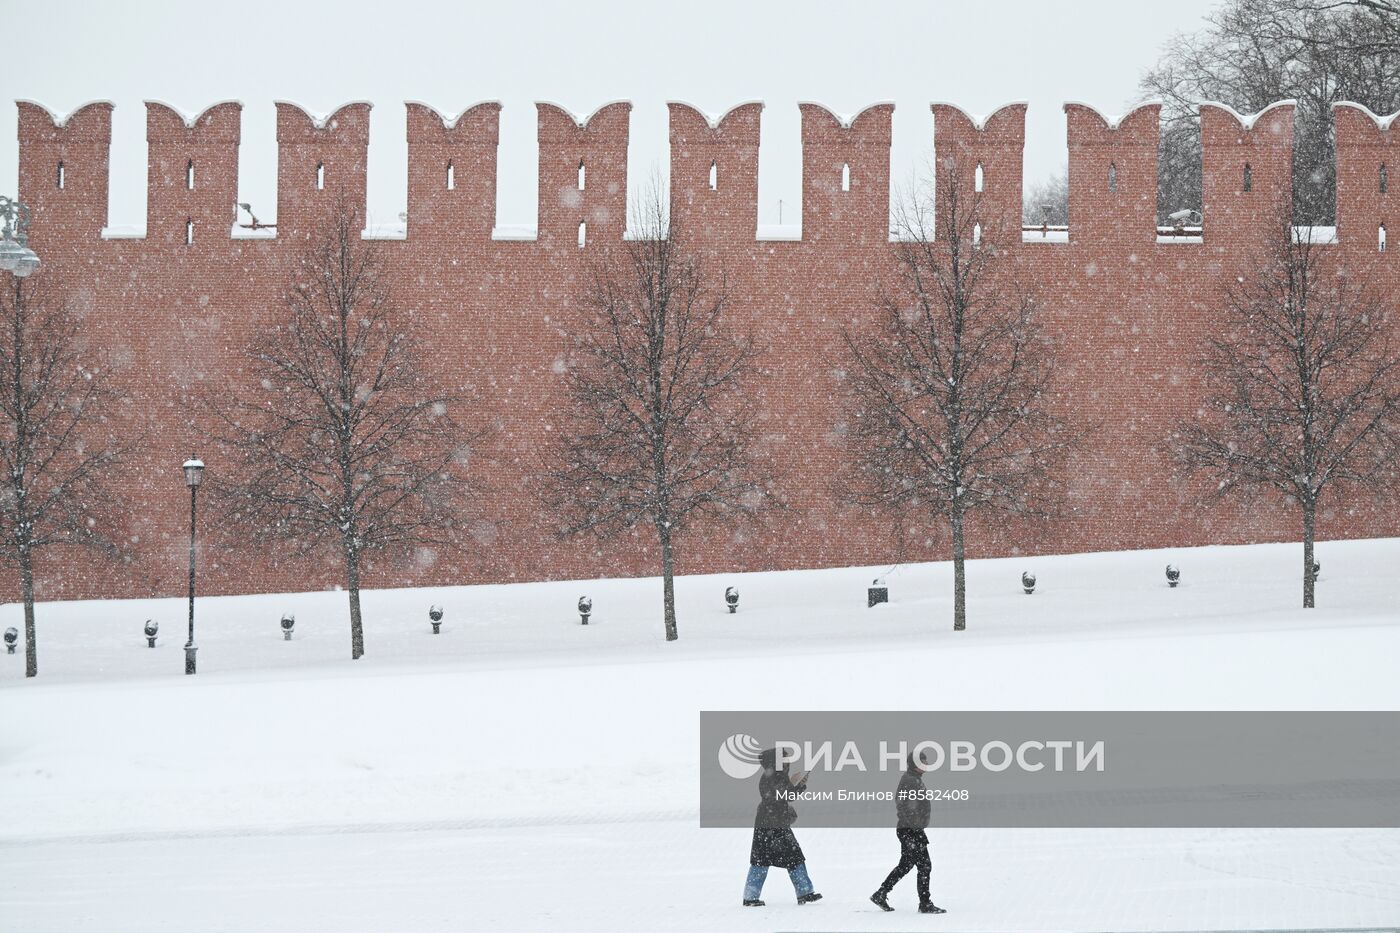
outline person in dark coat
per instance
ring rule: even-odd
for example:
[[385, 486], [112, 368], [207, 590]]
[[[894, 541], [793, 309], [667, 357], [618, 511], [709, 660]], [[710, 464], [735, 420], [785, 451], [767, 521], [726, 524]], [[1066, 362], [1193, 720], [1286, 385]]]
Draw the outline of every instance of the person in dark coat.
[[926, 762], [911, 754], [895, 795], [897, 825], [896, 834], [900, 847], [900, 861], [870, 899], [884, 911], [895, 909], [888, 904], [888, 896], [899, 881], [912, 869], [917, 869], [917, 887], [919, 899], [919, 913], [940, 914], [946, 912], [932, 903], [930, 896], [931, 861], [928, 850], [929, 843], [926, 831], [930, 819], [931, 803], [923, 779]]
[[799, 794], [806, 786], [806, 775], [790, 776], [787, 765], [777, 766], [776, 749], [767, 749], [759, 755], [762, 771], [759, 783], [760, 802], [756, 811], [749, 870], [744, 890], [743, 906], [765, 906], [760, 897], [770, 865], [788, 869], [799, 905], [821, 900], [822, 895], [815, 892], [805, 866], [805, 857], [791, 828], [798, 814], [790, 801], [779, 797], [780, 790], [788, 789]]

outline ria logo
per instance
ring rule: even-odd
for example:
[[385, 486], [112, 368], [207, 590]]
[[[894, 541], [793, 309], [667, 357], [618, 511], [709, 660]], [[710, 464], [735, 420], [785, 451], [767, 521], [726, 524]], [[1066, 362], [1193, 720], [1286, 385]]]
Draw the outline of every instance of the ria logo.
[[745, 780], [754, 776], [760, 769], [759, 758], [762, 748], [758, 740], [748, 734], [737, 733], [727, 738], [721, 745], [718, 752], [718, 762], [725, 774], [734, 779]]

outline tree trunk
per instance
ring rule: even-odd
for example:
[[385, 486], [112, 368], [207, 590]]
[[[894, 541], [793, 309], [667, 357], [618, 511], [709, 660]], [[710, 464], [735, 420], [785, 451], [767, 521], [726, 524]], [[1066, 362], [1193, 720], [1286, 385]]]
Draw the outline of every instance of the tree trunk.
[[1303, 505], [1304, 522], [1303, 549], [1304, 575], [1303, 580], [1303, 608], [1314, 608], [1314, 593], [1315, 579], [1313, 570], [1314, 562], [1314, 546], [1316, 515], [1316, 503], [1307, 501]]
[[364, 646], [360, 597], [359, 551], [353, 543], [347, 542], [345, 546], [346, 571], [351, 623], [352, 660], [360, 658], [364, 652]]
[[664, 621], [667, 641], [674, 641], [678, 639], [677, 623], [675, 609], [674, 584], [674, 559], [671, 527], [665, 522], [660, 522], [658, 526], [663, 565], [663, 593]]
[[961, 509], [955, 505], [952, 514], [954, 579], [954, 631], [963, 631], [966, 627], [966, 611], [965, 558], [963, 516]]
[[37, 650], [34, 605], [34, 590], [32, 564], [32, 553], [28, 547], [22, 547], [19, 551], [24, 612], [26, 667], [26, 677], [37, 677]]

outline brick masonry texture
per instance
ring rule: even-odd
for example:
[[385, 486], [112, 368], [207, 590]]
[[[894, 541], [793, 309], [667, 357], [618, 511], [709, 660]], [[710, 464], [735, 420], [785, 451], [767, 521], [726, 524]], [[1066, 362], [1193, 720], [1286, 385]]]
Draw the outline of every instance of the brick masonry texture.
[[[1286, 101], [1250, 118], [1203, 104], [1204, 242], [1158, 242], [1155, 230], [1158, 106], [1142, 106], [1112, 125], [1086, 105], [1067, 104], [1070, 195], [1069, 242], [1021, 242], [1023, 105], [1007, 105], [979, 123], [951, 105], [932, 105], [938, 171], [983, 172], [984, 237], [1002, 249], [1037, 296], [1059, 360], [1053, 404], [1094, 432], [1069, 465], [1065, 515], [1048, 524], [982, 523], [968, 532], [973, 557], [1296, 539], [1297, 513], [1273, 499], [1201, 509], [1197, 489], [1173, 481], [1162, 447], [1171, 427], [1199, 405], [1197, 350], [1218, 311], [1223, 284], [1248, 271], [1273, 232], [1274, 210], [1289, 189], [1294, 107]], [[190, 121], [163, 105], [148, 103], [149, 203], [145, 238], [105, 239], [111, 104], [92, 103], [60, 121], [39, 105], [19, 103], [20, 195], [34, 210], [31, 244], [44, 260], [41, 275], [81, 313], [88, 357], [108, 369], [121, 397], [113, 428], [142, 442], [119, 472], [123, 561], [57, 550], [39, 558], [39, 593], [45, 599], [177, 595], [184, 588], [189, 502], [178, 465], [191, 451], [204, 455], [212, 478], [219, 470], [198, 396], [248, 384], [242, 353], [254, 334], [279, 317], [289, 268], [337, 191], [363, 206], [370, 105], [349, 103], [319, 123], [293, 104], [277, 103], [278, 225], [275, 239], [232, 238], [241, 105], [218, 103]], [[591, 252], [621, 240], [625, 226], [629, 103], [610, 103], [582, 123], [556, 106], [538, 105], [540, 194], [536, 240], [493, 240], [499, 105], [486, 102], [448, 121], [426, 105], [408, 104], [408, 234], [381, 242], [397, 296], [444, 390], [464, 397], [458, 417], [493, 429], [468, 469], [487, 488], [459, 552], [423, 552], [369, 566], [365, 585], [397, 586], [655, 574], [659, 565], [650, 528], [610, 541], [558, 541], [530, 486], [557, 428], [567, 342], [559, 328]], [[801, 241], [755, 239], [760, 103], [738, 105], [716, 123], [685, 104], [670, 104], [672, 212], [714, 269], [725, 270], [734, 299], [729, 323], [768, 345], [760, 384], [765, 450], [791, 511], [764, 528], [696, 527], [680, 541], [679, 571], [701, 573], [947, 559], [948, 539], [936, 526], [914, 522], [899, 542], [888, 521], [842, 505], [831, 480], [843, 468], [840, 331], [872, 319], [874, 290], [887, 271], [891, 104], [872, 106], [846, 123], [815, 103], [802, 105], [803, 208]], [[1381, 192], [1381, 165], [1400, 178], [1400, 129], [1350, 104], [1337, 106], [1337, 244], [1324, 247], [1331, 263], [1394, 305], [1400, 290], [1400, 247], [1378, 250], [1379, 228], [1400, 232], [1400, 180]], [[335, 557], [297, 560], [275, 541], [219, 539], [211, 528], [201, 555], [201, 593], [306, 590], [342, 583]], [[1400, 535], [1400, 517], [1379, 502], [1333, 498], [1323, 503], [1323, 537]]]

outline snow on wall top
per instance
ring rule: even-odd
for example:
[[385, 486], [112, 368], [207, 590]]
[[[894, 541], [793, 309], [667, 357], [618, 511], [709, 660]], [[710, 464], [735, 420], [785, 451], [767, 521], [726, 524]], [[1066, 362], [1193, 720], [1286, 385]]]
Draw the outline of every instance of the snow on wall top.
[[1233, 117], [1243, 130], [1253, 130], [1256, 124], [1261, 118], [1275, 109], [1287, 107], [1296, 107], [1297, 103], [1296, 99], [1286, 99], [1275, 102], [1254, 114], [1243, 114], [1226, 104], [1214, 101], [1199, 101], [1199, 108], [1203, 111], [1208, 107], [1217, 109]]
[[367, 111], [373, 107], [372, 102], [360, 100], [348, 102], [328, 113], [310, 110], [294, 102], [278, 100], [273, 102], [281, 114], [283, 108], [299, 113], [307, 120], [311, 127], [318, 130], [335, 129], [334, 123], [347, 111], [351, 111], [355, 108], [363, 108]]
[[[817, 112], [829, 116], [839, 129], [851, 129], [870, 114], [879, 115], [892, 113], [895, 107], [894, 102], [890, 101], [877, 102], [869, 105], [854, 114], [837, 112], [818, 102], [806, 101], [799, 101], [798, 106], [806, 112], [806, 108], [811, 108], [813, 112]], [[867, 119], [878, 119], [878, 116], [871, 116]]]
[[449, 119], [431, 105], [415, 101], [407, 101], [406, 137], [409, 144], [429, 142], [473, 143], [494, 146], [499, 141], [499, 114], [503, 105], [498, 101], [484, 101], [473, 104]]
[[111, 114], [115, 104], [108, 100], [95, 100], [82, 105], [60, 119], [44, 105], [28, 100], [18, 100], [18, 137], [22, 146], [29, 141], [61, 142], [92, 141], [99, 142], [110, 141], [111, 131]]
[[974, 115], [956, 104], [940, 101], [931, 102], [930, 107], [936, 113], [939, 108], [945, 108], [958, 114], [965, 118], [971, 126], [979, 132], [987, 129], [991, 122], [1005, 112], [1012, 112], [1017, 108], [1028, 108], [1028, 101], [1022, 100], [1008, 102], [998, 107], [986, 115]]
[[1068, 101], [1063, 104], [1063, 109], [1067, 114], [1074, 110], [1082, 111], [1097, 117], [1105, 129], [1112, 131], [1119, 130], [1127, 123], [1137, 119], [1151, 119], [1155, 124], [1162, 104], [1161, 100], [1149, 100], [1138, 104], [1125, 113], [1116, 115], [1107, 114], [1092, 105], [1078, 101]]
[[191, 115], [163, 101], [147, 100], [145, 104], [147, 111], [147, 142], [163, 141], [169, 137], [183, 141], [194, 135], [194, 131], [198, 131], [198, 138], [205, 142], [223, 141], [237, 144], [240, 140], [242, 103], [235, 100], [220, 102]]
[[1352, 111], [1369, 118], [1378, 130], [1385, 132], [1390, 130], [1400, 116], [1400, 111], [1387, 115], [1378, 115], [1362, 104], [1351, 102], [1338, 102], [1331, 105], [1335, 116], [1347, 111]]
[[539, 119], [539, 139], [562, 139], [582, 133], [602, 134], [613, 133], [626, 137], [631, 111], [631, 101], [614, 101], [602, 105], [584, 119], [580, 119], [577, 114], [564, 106], [547, 101], [535, 101], [535, 111]]
[[715, 130], [720, 129], [730, 117], [748, 108], [756, 108], [761, 112], [766, 104], [760, 100], [744, 102], [733, 106], [716, 117], [712, 112], [685, 101], [673, 100], [667, 102], [668, 109], [674, 118], [680, 107], [692, 113], [704, 121], [708, 129]]
[[432, 105], [422, 101], [410, 100], [404, 102], [406, 107], [411, 109], [417, 107], [428, 111], [440, 121], [445, 129], [452, 130], [457, 128], [459, 122], [478, 108], [487, 108], [499, 111], [503, 106], [500, 101], [495, 99], [479, 101], [472, 104], [461, 110], [454, 116], [449, 117]]

